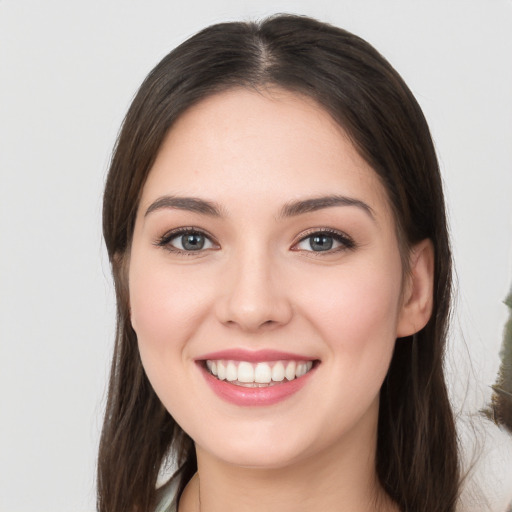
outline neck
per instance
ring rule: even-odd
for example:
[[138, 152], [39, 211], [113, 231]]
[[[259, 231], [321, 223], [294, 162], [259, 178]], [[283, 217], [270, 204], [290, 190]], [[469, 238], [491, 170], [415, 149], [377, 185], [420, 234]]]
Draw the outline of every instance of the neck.
[[323, 453], [315, 453], [314, 457], [305, 457], [283, 467], [269, 469], [240, 467], [225, 462], [196, 446], [198, 472], [188, 485], [180, 501], [179, 512], [252, 512], [264, 510], [268, 512], [338, 512], [342, 511], [359, 512], [396, 512], [398, 509], [385, 493], [378, 482], [375, 471], [376, 436], [365, 444], [360, 443], [362, 435], [367, 439], [366, 434], [358, 431], [346, 437], [337, 446], [331, 446]]

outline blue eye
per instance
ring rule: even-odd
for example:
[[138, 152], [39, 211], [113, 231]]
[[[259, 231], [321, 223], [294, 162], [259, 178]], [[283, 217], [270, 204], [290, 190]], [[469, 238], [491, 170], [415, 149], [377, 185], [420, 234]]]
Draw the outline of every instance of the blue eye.
[[328, 236], [324, 234], [317, 235], [313, 235], [308, 238], [311, 249], [315, 251], [326, 251], [332, 249], [334, 244], [334, 240], [332, 236]]
[[215, 246], [211, 239], [201, 232], [196, 230], [187, 228], [172, 232], [165, 235], [157, 241], [156, 245], [166, 248], [172, 252], [184, 252], [182, 253], [198, 252], [209, 249], [214, 248]]
[[314, 252], [335, 252], [339, 250], [355, 248], [354, 242], [348, 237], [339, 232], [323, 231], [317, 231], [301, 239], [299, 243], [295, 245], [294, 249], [298, 250]]
[[182, 237], [177, 237], [181, 245], [180, 249], [182, 248], [187, 251], [195, 251], [203, 249], [207, 240], [205, 236], [201, 234], [197, 233], [186, 234], [181, 236]]

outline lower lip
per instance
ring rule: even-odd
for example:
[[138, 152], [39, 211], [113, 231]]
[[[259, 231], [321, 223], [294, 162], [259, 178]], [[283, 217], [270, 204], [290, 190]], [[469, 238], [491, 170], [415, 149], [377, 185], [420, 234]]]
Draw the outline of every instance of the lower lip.
[[239, 386], [232, 384], [228, 381], [217, 379], [202, 366], [200, 367], [207, 383], [218, 396], [224, 400], [239, 406], [263, 406], [272, 405], [282, 401], [288, 398], [300, 390], [309, 380], [311, 374], [315, 371], [315, 367], [304, 375], [291, 381], [288, 381], [266, 387], [249, 387]]

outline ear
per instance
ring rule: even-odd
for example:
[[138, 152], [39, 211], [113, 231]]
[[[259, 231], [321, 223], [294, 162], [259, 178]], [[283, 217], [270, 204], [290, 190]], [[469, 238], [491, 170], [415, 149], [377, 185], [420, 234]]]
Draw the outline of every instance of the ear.
[[403, 337], [412, 335], [421, 330], [427, 323], [432, 313], [433, 307], [434, 254], [434, 250], [433, 245], [430, 239], [426, 239], [414, 246], [410, 253], [409, 270], [405, 278], [401, 310], [399, 315], [397, 327], [397, 337]]

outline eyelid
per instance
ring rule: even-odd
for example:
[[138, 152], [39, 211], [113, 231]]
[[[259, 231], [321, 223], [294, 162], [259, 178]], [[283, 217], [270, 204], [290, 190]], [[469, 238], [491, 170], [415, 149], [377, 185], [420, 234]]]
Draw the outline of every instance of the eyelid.
[[172, 229], [166, 232], [154, 241], [154, 245], [161, 247], [173, 253], [198, 256], [212, 249], [212, 248], [202, 249], [194, 251], [189, 251], [177, 248], [171, 245], [170, 242], [174, 239], [180, 236], [188, 233], [193, 234], [200, 234], [209, 240], [213, 246], [213, 249], [218, 249], [219, 245], [215, 238], [204, 229], [191, 226], [184, 226], [178, 228]]
[[[356, 244], [352, 238], [342, 231], [331, 228], [310, 228], [304, 232], [300, 233], [293, 244], [291, 250], [298, 251], [302, 251], [316, 254], [314, 255], [331, 254], [339, 251], [355, 249], [356, 248]], [[337, 248], [324, 251], [315, 251], [295, 248], [298, 244], [313, 236], [314, 235], [326, 235], [330, 236], [340, 243], [342, 246]]]

